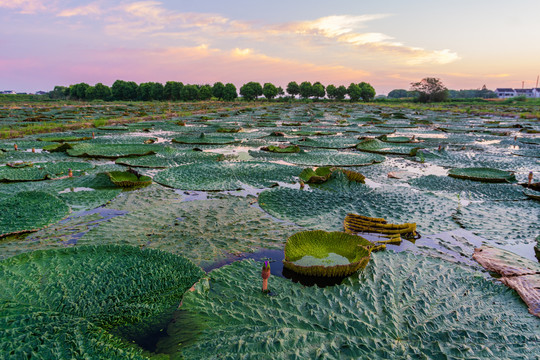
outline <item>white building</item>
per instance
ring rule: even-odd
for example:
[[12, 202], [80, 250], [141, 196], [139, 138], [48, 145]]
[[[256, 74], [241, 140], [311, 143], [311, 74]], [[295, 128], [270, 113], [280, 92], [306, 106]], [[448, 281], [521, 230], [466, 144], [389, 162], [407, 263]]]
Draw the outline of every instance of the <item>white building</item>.
[[517, 96], [515, 91], [511, 88], [498, 88], [495, 90], [495, 94], [496, 92], [498, 98], [509, 98]]
[[498, 98], [510, 98], [518, 96], [524, 96], [528, 98], [540, 98], [540, 88], [524, 89], [501, 88], [497, 88], [494, 93], [496, 93]]

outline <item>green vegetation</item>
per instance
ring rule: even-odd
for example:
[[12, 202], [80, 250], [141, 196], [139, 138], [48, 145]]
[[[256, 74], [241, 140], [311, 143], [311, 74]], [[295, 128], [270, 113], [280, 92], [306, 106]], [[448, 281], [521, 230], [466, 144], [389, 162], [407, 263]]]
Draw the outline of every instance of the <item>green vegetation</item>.
[[246, 185], [261, 188], [268, 187], [279, 181], [284, 182], [292, 182], [298, 174], [298, 168], [294, 166], [257, 162], [236, 163], [232, 162], [218, 162], [216, 163], [201, 163], [184, 165], [171, 168], [160, 172], [154, 177], [154, 181], [166, 186], [186, 190], [204, 190], [208, 191], [227, 190], [237, 190], [245, 187]]
[[12, 234], [35, 231], [50, 225], [62, 219], [70, 212], [70, 208], [61, 200], [57, 197], [44, 192], [33, 191], [27, 192], [20, 192], [4, 198], [0, 198], [0, 209], [3, 209], [0, 213], [0, 238]]
[[426, 103], [431, 102], [441, 102], [446, 100], [449, 97], [448, 90], [444, 85], [440, 79], [436, 78], [432, 78], [428, 77], [423, 79], [419, 82], [411, 83], [411, 91], [416, 94], [416, 99], [420, 102]]
[[316, 231], [306, 231], [297, 233], [288, 238], [285, 248], [285, 258], [283, 262], [285, 267], [300, 274], [314, 276], [338, 277], [347, 276], [366, 266], [369, 260], [370, 254], [375, 245], [360, 236], [352, 235], [340, 232], [327, 232], [318, 230]]
[[[324, 85], [314, 82], [308, 98], [295, 99], [266, 84], [274, 98], [224, 103], [226, 84], [196, 85], [167, 82], [162, 88], [154, 83], [135, 84], [136, 96], [162, 96], [162, 100], [135, 101], [67, 100], [0, 104], [0, 127], [18, 133], [31, 125], [62, 124], [62, 130], [0, 141], [0, 259], [11, 262], [8, 270], [0, 261], [2, 296], [9, 299], [0, 305], [0, 357], [86, 358], [313, 358], [362, 357], [496, 358], [521, 359], [538, 352], [537, 322], [514, 292], [495, 280], [471, 256], [477, 246], [499, 248], [518, 253], [534, 263], [534, 246], [538, 246], [540, 206], [532, 189], [520, 185], [539, 182], [539, 121], [532, 117], [539, 108], [534, 101], [413, 103], [397, 100], [361, 102], [325, 100], [319, 96]], [[357, 245], [341, 251], [348, 240], [322, 242], [312, 235], [338, 231], [340, 240], [344, 230], [369, 240], [385, 251], [373, 253], [365, 270], [346, 279], [309, 278], [280, 267], [287, 239], [300, 232], [309, 244], [301, 257], [287, 260], [294, 266], [344, 269], [368, 260]], [[177, 254], [208, 270], [215, 269], [181, 299], [189, 284], [177, 279], [186, 268], [175, 261]], [[272, 266], [267, 295], [261, 292], [261, 266], [265, 262]], [[506, 180], [500, 184], [449, 177], [461, 171], [466, 175]], [[214, 98], [203, 102], [180, 101], [181, 93]], [[132, 181], [153, 180], [148, 186], [125, 189], [117, 185], [132, 185]], [[149, 249], [161, 250], [153, 261], [143, 257]], [[340, 86], [328, 86], [324, 91], [338, 98]], [[516, 278], [506, 283], [521, 291]], [[354, 245], [360, 238], [347, 236]], [[325, 288], [309, 287], [314, 281]], [[504, 261], [516, 258], [509, 252]]]
[[504, 171], [496, 169], [488, 168], [456, 168], [449, 170], [448, 175], [455, 178], [477, 181], [490, 182], [500, 183], [501, 182], [516, 182], [515, 176], [512, 172]]
[[[404, 358], [422, 357], [437, 358], [467, 358], [488, 359], [497, 358], [522, 359], [539, 352], [538, 320], [530, 315], [517, 297], [502, 286], [479, 276], [473, 271], [447, 261], [404, 253], [381, 252], [373, 254], [367, 268], [357, 276], [351, 276], [340, 285], [323, 288], [303, 286], [280, 277], [270, 277], [268, 287], [276, 296], [263, 295], [260, 290], [261, 264], [253, 261], [241, 261], [213, 271], [209, 274], [209, 281], [199, 283], [194, 291], [184, 295], [182, 316], [169, 327], [170, 338], [158, 343], [159, 350], [172, 355], [192, 359], [206, 359], [219, 355], [223, 357], [268, 358], [278, 359], [295, 358], [366, 358], [381, 357]], [[182, 323], [190, 323], [191, 330], [184, 328]]]
[[187, 259], [155, 250], [145, 250], [124, 246], [102, 246], [98, 247], [82, 247], [35, 252], [19, 255], [0, 262], [0, 282], [3, 290], [0, 296], [0, 357], [5, 358], [21, 358], [31, 354], [38, 359], [61, 358], [120, 358], [143, 359], [142, 351], [129, 343], [164, 327], [181, 301], [183, 294], [205, 273]]
[[153, 182], [151, 177], [138, 174], [134, 171], [112, 171], [110, 172], [106, 172], [112, 182], [116, 185], [122, 187], [130, 188], [131, 187], [138, 187], [150, 185]]

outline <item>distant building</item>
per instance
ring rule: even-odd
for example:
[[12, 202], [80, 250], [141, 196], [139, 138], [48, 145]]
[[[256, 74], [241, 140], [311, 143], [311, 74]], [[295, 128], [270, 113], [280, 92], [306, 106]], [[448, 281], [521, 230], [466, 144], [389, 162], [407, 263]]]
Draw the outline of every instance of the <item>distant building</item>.
[[533, 89], [515, 89], [517, 96], [534, 97]]
[[498, 98], [508, 98], [517, 96], [515, 91], [511, 88], [498, 88], [495, 90], [495, 94], [496, 92]]
[[44, 91], [38, 91], [34, 94], [39, 95], [45, 95], [48, 93]]
[[1, 91], [0, 94], [16, 94], [16, 92], [11, 90], [4, 90], [6, 91]]
[[498, 88], [495, 90], [495, 94], [496, 92], [498, 98], [509, 98], [519, 96], [524, 96], [530, 98], [540, 98], [540, 88], [522, 89], [502, 88]]

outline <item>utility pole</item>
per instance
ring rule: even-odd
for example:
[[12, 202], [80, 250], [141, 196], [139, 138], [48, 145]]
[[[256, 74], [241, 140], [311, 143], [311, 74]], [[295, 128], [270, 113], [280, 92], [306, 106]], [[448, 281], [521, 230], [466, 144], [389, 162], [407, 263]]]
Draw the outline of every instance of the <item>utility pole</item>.
[[536, 88], [538, 88], [539, 78], [540, 80], [540, 75], [538, 75], [537, 78], [536, 84]]
[[524, 81], [522, 81], [522, 89], [524, 89]]

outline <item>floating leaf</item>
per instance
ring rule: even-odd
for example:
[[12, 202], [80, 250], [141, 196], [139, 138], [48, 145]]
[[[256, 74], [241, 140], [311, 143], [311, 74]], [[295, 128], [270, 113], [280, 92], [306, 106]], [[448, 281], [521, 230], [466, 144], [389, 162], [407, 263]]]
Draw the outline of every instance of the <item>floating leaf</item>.
[[454, 215], [454, 219], [464, 228], [498, 245], [519, 244], [526, 244], [533, 243], [536, 236], [538, 236], [538, 225], [540, 217], [540, 204], [535, 201], [519, 201], [475, 202], [463, 207]]
[[285, 258], [283, 261], [285, 267], [300, 274], [312, 276], [319, 276], [336, 277], [347, 276], [366, 266], [368, 262], [371, 251], [374, 246], [372, 243], [360, 236], [352, 235], [341, 232], [328, 232], [318, 230], [314, 231], [305, 231], [297, 233], [288, 238], [285, 248]]
[[430, 194], [422, 194], [403, 187], [386, 187], [374, 190], [365, 185], [337, 178], [320, 185], [332, 191], [326, 191], [315, 189], [308, 191], [285, 188], [279, 188], [263, 191], [259, 196], [259, 203], [262, 208], [274, 216], [294, 222], [302, 226], [329, 231], [339, 231], [343, 229], [343, 220], [348, 213], [361, 213], [371, 217], [384, 218], [393, 223], [416, 223], [420, 234], [431, 234], [450, 230], [456, 227], [451, 217], [455, 206], [453, 202], [447, 199]]
[[72, 149], [68, 149], [67, 152], [70, 156], [104, 158], [114, 158], [130, 156], [140, 156], [154, 154], [164, 148], [160, 145], [150, 144], [104, 144], [82, 143], [74, 144]]
[[69, 207], [61, 200], [57, 197], [44, 192], [33, 191], [27, 192], [20, 192], [5, 198], [0, 198], [0, 229], [0, 237], [11, 234], [35, 231], [58, 221], [65, 217], [70, 211]]
[[122, 187], [137, 187], [150, 185], [153, 179], [148, 176], [140, 175], [135, 172], [125, 171], [113, 171], [109, 172], [106, 172], [112, 182], [116, 185]]
[[0, 296], [0, 358], [22, 358], [31, 354], [38, 359], [61, 358], [125, 358], [142, 359], [141, 350], [123, 340], [135, 340], [165, 326], [181, 300], [183, 293], [205, 273], [185, 258], [153, 250], [140, 250], [134, 247], [103, 246], [99, 247], [81, 247], [25, 253], [0, 262], [0, 285], [3, 290]]
[[232, 254], [251, 252], [261, 248], [282, 249], [288, 236], [299, 230], [298, 227], [273, 220], [261, 210], [250, 206], [253, 200], [234, 197], [183, 202], [179, 195], [168, 189], [152, 190], [152, 186], [133, 193], [127, 193], [110, 204], [108, 208], [131, 211], [128, 214], [116, 217], [92, 229], [79, 240], [77, 244], [127, 244], [158, 249], [189, 257], [194, 263], [207, 265], [221, 261]]
[[155, 181], [163, 185], [186, 190], [236, 190], [241, 188], [246, 184], [250, 186], [261, 188], [267, 187], [279, 181], [286, 182], [292, 182], [298, 174], [298, 168], [294, 166], [266, 163], [251, 162], [239, 163], [221, 161], [217, 163], [199, 163], [184, 165], [172, 168], [159, 172], [154, 178]]
[[343, 152], [332, 150], [321, 150], [305, 151], [295, 154], [282, 154], [259, 151], [253, 151], [249, 151], [250, 156], [260, 159], [269, 160], [282, 160], [293, 164], [307, 166], [337, 166], [341, 167], [360, 166], [364, 166], [382, 162], [385, 160], [385, 156], [374, 154], [357, 153], [347, 152]]
[[299, 153], [301, 148], [295, 145], [285, 146], [278, 146], [270, 145], [266, 147], [262, 147], [261, 150], [270, 152], [275, 153]]
[[361, 151], [383, 154], [406, 155], [411, 156], [415, 156], [418, 149], [422, 148], [423, 146], [419, 144], [400, 144], [398, 145], [381, 141], [377, 139], [367, 139], [360, 142], [355, 148]]
[[240, 140], [230, 136], [222, 135], [208, 135], [202, 132], [199, 136], [195, 136], [189, 137], [190, 136], [177, 137], [172, 140], [174, 143], [185, 144], [210, 145], [219, 145], [240, 143]]
[[463, 199], [474, 200], [520, 200], [525, 199], [522, 188], [518, 186], [509, 184], [484, 183], [470, 180], [457, 179], [446, 176], [441, 176], [429, 175], [409, 180], [408, 183], [414, 187], [422, 190], [447, 192], [461, 194]]
[[506, 182], [516, 182], [514, 174], [510, 172], [491, 168], [455, 168], [449, 170], [448, 175], [449, 176], [461, 179], [465, 179], [469, 180], [487, 182], [497, 183]]
[[487, 246], [476, 248], [473, 258], [489, 271], [495, 272], [503, 276], [499, 280], [518, 292], [520, 296], [529, 307], [529, 312], [534, 315], [540, 317], [540, 295], [538, 290], [540, 285], [540, 264], [519, 256], [509, 251]]
[[328, 136], [329, 137], [319, 137], [315, 139], [305, 138], [300, 139], [296, 140], [291, 140], [291, 143], [303, 147], [323, 148], [328, 149], [339, 149], [352, 148], [357, 144], [357, 140], [353, 138], [340, 137], [336, 136], [332, 137]]
[[169, 327], [170, 339], [165, 339], [158, 344], [158, 350], [191, 359], [224, 357], [245, 358], [266, 357], [275, 359], [296, 358], [430, 358], [521, 359], [540, 352], [540, 336], [538, 332], [538, 320], [529, 314], [514, 294], [499, 284], [495, 284], [458, 265], [436, 259], [403, 253], [382, 252], [374, 254], [366, 269], [356, 277], [349, 277], [341, 285], [323, 288], [302, 286], [280, 277], [270, 277], [268, 287], [276, 296], [268, 296], [261, 293], [260, 265], [252, 261], [237, 262], [211, 272], [209, 282], [198, 284], [195, 291], [184, 295], [181, 318]]

